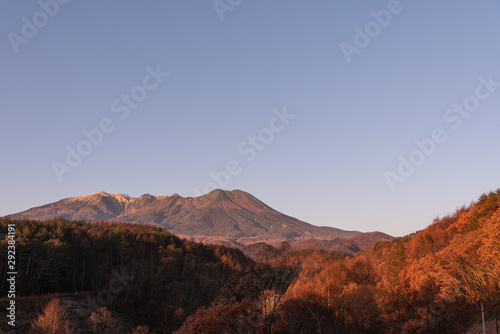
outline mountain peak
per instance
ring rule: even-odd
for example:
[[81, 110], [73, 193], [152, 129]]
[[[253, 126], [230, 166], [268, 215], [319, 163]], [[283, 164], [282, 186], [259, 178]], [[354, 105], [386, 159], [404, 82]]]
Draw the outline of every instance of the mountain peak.
[[104, 191], [100, 191], [91, 195], [105, 196], [109, 196], [112, 195]]
[[136, 199], [134, 204], [136, 205], [140, 204], [141, 205], [147, 205], [157, 201], [157, 197], [153, 196], [149, 194], [143, 194], [137, 199]]
[[216, 189], [212, 191], [203, 196], [201, 197], [203, 197], [214, 200], [225, 200], [229, 199], [228, 194], [231, 191], [227, 191], [220, 189]]

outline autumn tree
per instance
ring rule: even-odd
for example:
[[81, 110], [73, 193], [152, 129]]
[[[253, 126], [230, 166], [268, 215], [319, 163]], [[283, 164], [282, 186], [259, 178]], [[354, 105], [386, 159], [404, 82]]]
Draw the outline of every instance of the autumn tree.
[[112, 316], [111, 312], [105, 307], [103, 307], [99, 311], [91, 313], [90, 320], [94, 327], [94, 331], [97, 333], [101, 333], [106, 334], [115, 332], [116, 320]]
[[32, 328], [41, 333], [47, 333], [52, 334], [61, 333], [65, 333], [65, 329], [67, 324], [67, 320], [64, 308], [61, 304], [60, 299], [52, 299], [48, 303], [43, 310], [43, 314], [39, 314], [38, 318], [32, 322]]

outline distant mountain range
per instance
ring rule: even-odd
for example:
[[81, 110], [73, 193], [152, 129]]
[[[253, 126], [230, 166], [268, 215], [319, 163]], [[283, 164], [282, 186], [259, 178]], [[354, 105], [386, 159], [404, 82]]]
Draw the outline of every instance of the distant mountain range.
[[347, 231], [331, 227], [318, 227], [283, 214], [271, 208], [250, 194], [239, 190], [228, 191], [215, 190], [203, 196], [185, 198], [175, 194], [171, 196], [154, 196], [146, 194], [136, 199], [123, 194], [110, 194], [102, 191], [91, 195], [68, 198], [11, 215], [13, 219], [25, 218], [36, 219], [41, 221], [60, 217], [70, 220], [101, 221], [109, 221], [146, 224], [162, 227], [170, 232], [187, 239], [206, 243], [219, 243], [229, 246], [242, 246], [262, 242], [277, 246], [281, 241], [290, 240], [296, 249], [307, 248], [316, 248], [343, 251], [353, 253], [370, 246], [379, 241], [391, 240], [392, 236], [379, 232], [364, 233], [356, 231]]

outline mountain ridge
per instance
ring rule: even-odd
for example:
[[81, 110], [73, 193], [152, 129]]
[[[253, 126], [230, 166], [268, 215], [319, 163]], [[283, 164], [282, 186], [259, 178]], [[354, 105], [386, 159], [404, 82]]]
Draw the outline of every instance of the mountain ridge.
[[217, 189], [205, 195], [194, 197], [183, 197], [177, 194], [166, 196], [154, 196], [146, 193], [138, 197], [132, 197], [125, 194], [112, 194], [102, 191], [92, 194], [67, 198], [10, 215], [13, 219], [28, 218], [42, 221], [59, 217], [71, 220], [100, 221], [109, 221], [146, 224], [161, 227], [170, 232], [190, 240], [203, 242], [241, 245], [247, 245], [258, 242], [277, 244], [285, 240], [297, 241], [311, 239], [322, 239], [329, 240], [350, 238], [363, 235], [363, 232], [342, 230], [337, 228], [325, 226], [316, 226], [279, 212], [248, 193], [240, 190], [225, 190]]

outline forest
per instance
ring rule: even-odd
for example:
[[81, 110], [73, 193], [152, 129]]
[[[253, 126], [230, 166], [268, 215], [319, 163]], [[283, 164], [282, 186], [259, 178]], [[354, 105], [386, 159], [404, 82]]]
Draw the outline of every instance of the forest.
[[[237, 249], [191, 242], [181, 239], [160, 228], [144, 225], [104, 222], [71, 221], [56, 219], [45, 221], [0, 219], [0, 307], [6, 306], [8, 286], [6, 280], [8, 225], [15, 224], [16, 232], [17, 299], [21, 309], [24, 302], [31, 315], [18, 326], [29, 333], [334, 333], [463, 333], [481, 319], [481, 303], [488, 320], [500, 316], [500, 190], [482, 195], [479, 199], [449, 215], [435, 219], [429, 227], [411, 235], [378, 244], [353, 256], [340, 253], [315, 250], [291, 251], [289, 243], [284, 243], [280, 249], [261, 253], [254, 261]], [[2, 321], [1, 328], [8, 334], [9, 327]]]

